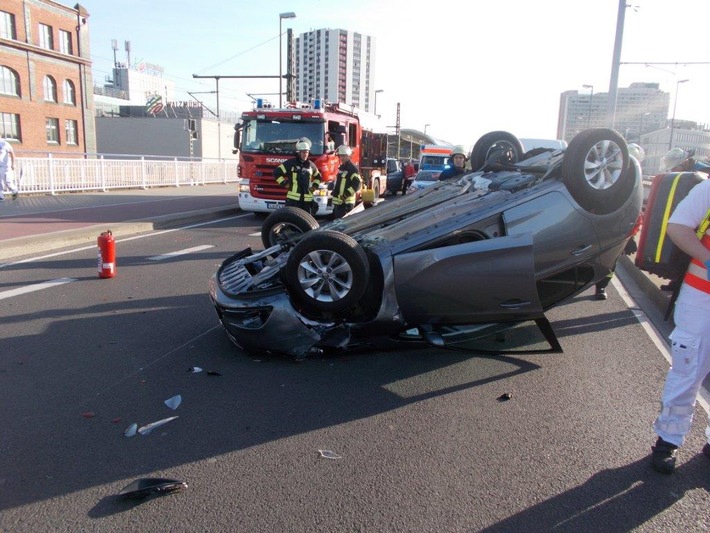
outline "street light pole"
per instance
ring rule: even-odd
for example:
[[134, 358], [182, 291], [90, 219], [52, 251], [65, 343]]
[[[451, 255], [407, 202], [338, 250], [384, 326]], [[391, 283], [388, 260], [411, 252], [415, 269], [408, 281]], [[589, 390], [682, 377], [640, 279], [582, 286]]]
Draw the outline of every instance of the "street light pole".
[[591, 128], [591, 124], [592, 104], [594, 92], [594, 87], [595, 86], [586, 84], [582, 86], [584, 87], [582, 88], [589, 88], [590, 90], [590, 97], [588, 115], [588, 120], [587, 129]]
[[432, 124], [425, 124], [424, 129], [424, 133], [425, 135], [427, 131], [427, 127], [431, 125]]
[[673, 115], [672, 116], [670, 132], [669, 139], [669, 150], [673, 148], [673, 143], [674, 127], [677, 103], [679, 86], [682, 83], [688, 82], [690, 79], [685, 79], [676, 81], [676, 91], [674, 99]]
[[641, 142], [641, 136], [643, 135], [644, 131], [644, 127], [645, 117], [650, 115], [650, 112], [646, 112], [641, 115], [641, 124], [640, 126], [638, 139], [639, 145]]
[[282, 20], [286, 18], [288, 19], [297, 17], [294, 12], [286, 12], [279, 14], [279, 108], [283, 107], [282, 106], [282, 97], [283, 93], [282, 86]]
[[374, 100], [374, 113], [379, 119], [380, 117], [381, 116], [377, 114], [377, 97], [378, 93], [381, 93], [385, 91], [382, 89], [377, 89], [376, 91], [375, 89]]

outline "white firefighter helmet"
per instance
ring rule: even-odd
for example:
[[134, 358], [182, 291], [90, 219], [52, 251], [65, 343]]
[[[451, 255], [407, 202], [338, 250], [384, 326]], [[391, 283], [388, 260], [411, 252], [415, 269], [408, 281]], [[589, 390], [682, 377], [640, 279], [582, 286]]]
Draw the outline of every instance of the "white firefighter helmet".
[[645, 156], [645, 152], [643, 148], [639, 144], [635, 143], [629, 143], [628, 146], [629, 155], [633, 156], [638, 162], [642, 162]]
[[310, 140], [304, 137], [305, 138], [302, 138], [297, 142], [295, 147], [297, 152], [298, 151], [310, 151], [311, 147], [311, 143]]
[[337, 151], [337, 155], [350, 156], [352, 155], [352, 150], [349, 146], [345, 145], [342, 145], [338, 147]]
[[463, 146], [459, 145], [455, 145], [457, 146], [454, 146], [450, 154], [450, 157], [453, 158], [453, 156], [457, 155], [461, 155], [466, 159], [467, 159], [467, 155], [465, 150]]
[[680, 148], [671, 148], [661, 159], [661, 167], [667, 171], [677, 166], [681, 163], [688, 157], [686, 152]]

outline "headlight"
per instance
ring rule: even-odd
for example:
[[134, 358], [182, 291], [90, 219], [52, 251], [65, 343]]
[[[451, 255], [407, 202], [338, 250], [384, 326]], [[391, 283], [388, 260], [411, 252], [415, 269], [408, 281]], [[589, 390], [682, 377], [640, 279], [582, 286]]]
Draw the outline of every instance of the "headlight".
[[249, 181], [247, 180], [243, 180], [239, 183], [238, 192], [241, 193], [249, 193]]

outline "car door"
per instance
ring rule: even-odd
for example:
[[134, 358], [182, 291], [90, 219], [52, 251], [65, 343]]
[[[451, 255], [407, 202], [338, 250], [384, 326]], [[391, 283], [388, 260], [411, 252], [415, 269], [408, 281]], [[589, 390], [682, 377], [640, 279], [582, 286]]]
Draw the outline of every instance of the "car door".
[[591, 263], [599, 252], [599, 241], [590, 215], [575, 207], [565, 193], [559, 189], [521, 203], [503, 212], [506, 235], [530, 234], [533, 236], [535, 269], [537, 278], [541, 279], [587, 262]]
[[537, 293], [535, 282], [532, 234], [520, 234], [400, 254], [394, 256], [394, 279], [395, 291], [400, 310], [407, 324], [469, 324], [504, 321], [518, 321], [542, 317], [542, 308]]

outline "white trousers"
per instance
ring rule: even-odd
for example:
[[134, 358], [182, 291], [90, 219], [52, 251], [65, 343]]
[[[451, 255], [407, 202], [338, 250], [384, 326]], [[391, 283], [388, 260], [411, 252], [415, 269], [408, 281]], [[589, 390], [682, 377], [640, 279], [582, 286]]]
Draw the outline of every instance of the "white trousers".
[[[663, 390], [660, 412], [654, 424], [654, 430], [663, 440], [678, 446], [682, 445], [691, 427], [696, 399], [703, 381], [710, 371], [710, 312], [701, 308], [678, 302], [675, 307], [674, 316], [675, 328], [670, 336], [672, 349], [672, 365], [668, 373]], [[710, 443], [710, 418], [705, 433]]]
[[15, 177], [15, 172], [6, 167], [0, 167], [0, 197], [3, 197], [3, 191], [6, 189], [10, 191], [13, 194], [18, 192], [14, 177]]

